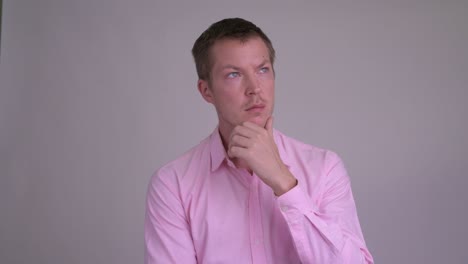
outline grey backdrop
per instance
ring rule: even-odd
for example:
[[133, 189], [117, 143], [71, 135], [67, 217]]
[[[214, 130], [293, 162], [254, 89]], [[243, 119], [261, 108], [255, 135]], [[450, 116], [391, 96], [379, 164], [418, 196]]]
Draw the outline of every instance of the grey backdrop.
[[277, 51], [277, 81], [276, 128], [305, 142], [336, 151], [343, 157], [350, 174], [361, 223], [367, 243], [377, 263], [467, 263], [467, 209], [468, 117], [468, 1], [301, 1], [285, 3], [239, 1], [222, 3], [218, 1], [166, 2], [143, 0], [5, 0], [3, 8], [0, 84], [0, 263], [143, 263], [143, 224], [146, 187], [151, 175], [159, 166], [176, 157], [208, 135], [216, 125], [215, 111], [201, 99], [196, 89], [196, 75], [190, 52], [194, 40], [207, 26], [221, 18], [238, 16], [250, 19], [263, 28], [273, 41]]

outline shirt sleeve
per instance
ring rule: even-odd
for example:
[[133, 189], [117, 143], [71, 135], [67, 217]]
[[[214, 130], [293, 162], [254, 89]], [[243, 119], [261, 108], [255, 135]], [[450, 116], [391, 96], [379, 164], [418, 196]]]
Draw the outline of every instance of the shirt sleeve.
[[317, 191], [321, 192], [317, 201], [313, 201], [301, 185], [301, 181], [292, 189], [279, 197], [277, 201], [281, 211], [288, 224], [290, 232], [293, 238], [297, 251], [302, 263], [348, 263], [352, 264], [365, 263], [373, 263], [373, 259], [365, 244], [358, 218], [355, 204], [351, 189], [349, 177], [340, 158], [335, 156], [334, 162], [325, 172], [325, 177]]
[[172, 186], [168, 180], [171, 175], [168, 175], [159, 170], [153, 177], [149, 185], [146, 201], [146, 210], [144, 230], [145, 236], [145, 264], [166, 263], [196, 263], [196, 256], [188, 223], [187, 223], [181, 201], [178, 195], [177, 189]]

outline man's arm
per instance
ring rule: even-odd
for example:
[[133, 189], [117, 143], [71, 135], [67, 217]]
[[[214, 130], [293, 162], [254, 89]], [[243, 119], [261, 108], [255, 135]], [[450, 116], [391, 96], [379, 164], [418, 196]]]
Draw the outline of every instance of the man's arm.
[[167, 181], [170, 175], [160, 170], [152, 178], [148, 188], [146, 204], [145, 227], [145, 264], [164, 263], [196, 263], [196, 257], [191, 236], [182, 205], [178, 195], [177, 189]]
[[339, 156], [333, 155], [333, 160], [326, 172], [326, 181], [316, 190], [322, 194], [319, 200], [314, 203], [301, 186], [301, 182], [295, 187], [281, 196], [277, 200], [280, 209], [287, 222], [298, 253], [303, 263], [348, 263], [352, 264], [365, 263], [373, 263], [373, 259], [366, 247], [360, 226], [352, 193], [349, 178]]
[[321, 194], [321, 199], [317, 205], [301, 187], [301, 181], [296, 185], [295, 178], [282, 162], [273, 138], [272, 117], [267, 120], [265, 128], [249, 122], [234, 128], [230, 138], [228, 153], [230, 157], [243, 160], [252, 171], [279, 196], [278, 203], [287, 222], [299, 256], [302, 263], [350, 263], [354, 264], [365, 263], [373, 263], [372, 257], [366, 248], [358, 220], [354, 201], [351, 190], [349, 178], [340, 159], [335, 154], [327, 162], [325, 181], [316, 191]]

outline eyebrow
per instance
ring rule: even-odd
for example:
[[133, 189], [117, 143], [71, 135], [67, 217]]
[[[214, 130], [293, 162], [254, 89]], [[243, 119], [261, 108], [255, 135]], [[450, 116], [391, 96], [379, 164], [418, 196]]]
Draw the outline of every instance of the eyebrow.
[[233, 69], [237, 71], [241, 69], [240, 68], [230, 64], [228, 64], [224, 66], [220, 69], [222, 70], [229, 69]]
[[267, 64], [271, 64], [269, 60], [270, 59], [264, 59], [258, 66], [258, 68], [265, 66]]
[[[225, 65], [221, 68], [221, 70], [230, 69], [235, 69], [233, 70], [239, 71], [240, 69], [239, 67], [229, 64]], [[256, 67], [259, 68], [265, 66], [267, 64], [271, 64], [269, 60], [270, 59], [265, 59]]]

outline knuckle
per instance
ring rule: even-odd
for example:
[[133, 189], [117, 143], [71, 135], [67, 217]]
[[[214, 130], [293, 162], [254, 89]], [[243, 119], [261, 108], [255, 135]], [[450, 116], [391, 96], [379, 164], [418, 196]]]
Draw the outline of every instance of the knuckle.
[[236, 149], [233, 145], [229, 150], [229, 151], [231, 154], [235, 154], [236, 153]]

